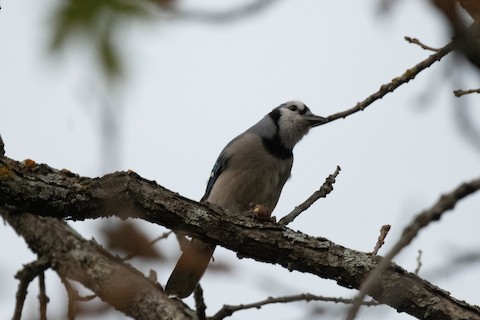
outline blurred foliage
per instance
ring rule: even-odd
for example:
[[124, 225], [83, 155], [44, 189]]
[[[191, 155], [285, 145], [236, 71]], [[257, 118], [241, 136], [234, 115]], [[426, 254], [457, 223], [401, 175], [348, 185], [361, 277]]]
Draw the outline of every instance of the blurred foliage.
[[92, 47], [101, 71], [109, 81], [120, 78], [124, 71], [124, 62], [121, 57], [120, 50], [122, 43], [122, 34], [126, 22], [137, 21], [155, 21], [160, 18], [217, 23], [233, 22], [263, 11], [279, 0], [252, 0], [223, 10], [179, 9], [180, 0], [59, 0], [53, 10], [53, 16], [51, 20], [51, 37], [49, 47], [53, 53], [64, 51], [73, 43], [82, 43]]
[[149, 238], [137, 225], [130, 221], [124, 221], [124, 222], [112, 225], [102, 231], [107, 241], [106, 247], [110, 250], [119, 251], [128, 254], [128, 258], [137, 257], [141, 257], [150, 259], [165, 260], [163, 254], [153, 246], [154, 243]]
[[54, 52], [59, 52], [66, 49], [71, 42], [78, 42], [82, 39], [87, 45], [91, 45], [95, 51], [98, 63], [104, 74], [111, 80], [122, 75], [123, 69], [123, 62], [120, 55], [117, 43], [121, 40], [121, 25], [131, 20], [142, 21], [150, 20], [153, 10], [150, 2], [139, 0], [132, 1], [126, 0], [70, 0], [59, 2], [53, 13], [50, 49]]

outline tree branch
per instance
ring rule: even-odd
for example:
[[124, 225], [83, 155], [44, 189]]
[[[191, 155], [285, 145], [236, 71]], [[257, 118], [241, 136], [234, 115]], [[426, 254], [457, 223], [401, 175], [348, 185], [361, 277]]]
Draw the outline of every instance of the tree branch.
[[[118, 172], [94, 179], [79, 176], [66, 171], [55, 170], [45, 165], [19, 163], [7, 158], [0, 158], [0, 206], [8, 204], [39, 215], [48, 215], [60, 218], [82, 219], [117, 215], [121, 217], [140, 217], [145, 220], [194, 235], [204, 241], [216, 244], [256, 260], [281, 265], [287, 269], [310, 273], [324, 278], [336, 280], [339, 285], [349, 288], [359, 288], [370, 272], [381, 262], [382, 258], [342, 247], [324, 238], [309, 236], [272, 222], [260, 223], [245, 216], [240, 216], [187, 199], [131, 172]], [[422, 319], [462, 318], [471, 319], [480, 318], [480, 309], [451, 297], [448, 293], [410, 273], [393, 263], [388, 262], [383, 275], [369, 293], [375, 300]], [[136, 271], [122, 263], [119, 259], [110, 256], [95, 243], [84, 241], [73, 246], [73, 250], [62, 247], [46, 250], [42, 247], [51, 245], [48, 234], [54, 231], [48, 224], [61, 222], [54, 220], [34, 219], [29, 215], [9, 215], [7, 221], [24, 236], [35, 252], [46, 254], [53, 252], [62, 252], [67, 255], [66, 262], [73, 260], [83, 266], [84, 260], [77, 261], [79, 255], [73, 253], [84, 247], [97, 254], [95, 258], [112, 267], [119, 263], [125, 272], [120, 279], [116, 273], [104, 278], [91, 277], [83, 268], [70, 276], [85, 282], [96, 294], [103, 294], [105, 289], [124, 284], [126, 275], [137, 274], [142, 286], [153, 292], [145, 296], [146, 301], [160, 303], [172, 310], [171, 302], [167, 302], [160, 290]], [[59, 239], [69, 239], [75, 231], [69, 229], [69, 233]], [[15, 219], [28, 219], [33, 221], [21, 224]], [[87, 264], [93, 276], [99, 271]], [[61, 274], [68, 272], [62, 267], [58, 267]], [[129, 313], [134, 306], [127, 303]], [[41, 227], [30, 227], [37, 224], [46, 224]], [[118, 308], [118, 301], [110, 301]], [[168, 319], [169, 313], [163, 317]]]
[[46, 320], [47, 318], [47, 305], [49, 301], [49, 299], [46, 293], [45, 280], [45, 275], [43, 270], [39, 275], [38, 277], [39, 281], [39, 294], [38, 296], [40, 308], [40, 320]]
[[[287, 303], [301, 301], [309, 302], [312, 301], [318, 301], [340, 303], [345, 304], [349, 304], [353, 303], [353, 299], [349, 299], [332, 297], [326, 297], [306, 293], [302, 294], [273, 298], [269, 296], [267, 299], [253, 303], [237, 305], [225, 305], [213, 316], [208, 320], [221, 320], [232, 315], [235, 312], [248, 309], [255, 308], [259, 309], [263, 306], [270, 304], [277, 303]], [[375, 306], [380, 304], [375, 301], [365, 301], [362, 305], [369, 306]]]
[[67, 292], [68, 298], [67, 315], [67, 319], [70, 320], [74, 320], [76, 316], [77, 312], [77, 307], [76, 305], [78, 301], [90, 301], [97, 297], [96, 295], [80, 296], [80, 295], [74, 286], [70, 283], [69, 279], [68, 279], [64, 277], [60, 277], [60, 279], [64, 286]]
[[441, 196], [439, 200], [430, 208], [419, 213], [411, 223], [404, 229], [401, 237], [374, 270], [369, 275], [365, 281], [361, 286], [359, 294], [355, 297], [356, 303], [352, 306], [345, 320], [353, 320], [355, 317], [365, 296], [371, 293], [378, 281], [381, 281], [381, 276], [384, 270], [389, 268], [391, 260], [416, 237], [419, 231], [433, 221], [438, 221], [446, 211], [452, 210], [459, 201], [465, 197], [479, 190], [480, 190], [480, 178], [464, 183], [463, 183], [453, 191], [447, 194]]
[[45, 270], [50, 267], [50, 263], [46, 257], [41, 257], [35, 261], [24, 266], [15, 276], [19, 281], [18, 289], [16, 295], [16, 304], [14, 312], [12, 319], [16, 320], [20, 320], [21, 318], [23, 307], [27, 294], [27, 290], [30, 283], [34, 279]]
[[197, 284], [197, 285], [194, 290], [194, 297], [196, 313], [198, 320], [206, 320], [206, 314], [205, 312], [207, 307], [204, 300], [203, 294], [203, 290], [200, 284]]
[[417, 38], [413, 38], [408, 36], [405, 36], [404, 38], [407, 42], [418, 45], [419, 46], [423, 49], [426, 50], [436, 52], [437, 52], [441, 49], [431, 47], [423, 43], [419, 40]]
[[374, 102], [382, 98], [389, 93], [392, 92], [402, 85], [414, 79], [420, 72], [429, 67], [436, 62], [440, 60], [454, 49], [454, 44], [451, 42], [441, 48], [436, 52], [406, 71], [401, 75], [393, 79], [388, 83], [382, 85], [378, 91], [369, 96], [361, 102], [357, 103], [354, 107], [344, 111], [336, 113], [327, 117], [328, 122], [330, 122], [341, 118], [345, 118], [350, 115], [360, 111], [362, 111]]
[[323, 197], [324, 199], [333, 189], [333, 185], [341, 169], [338, 165], [335, 172], [327, 177], [325, 181], [319, 190], [315, 191], [310, 197], [301, 204], [297, 206], [294, 210], [279, 220], [279, 224], [283, 225], [287, 225], [293, 221], [297, 217], [319, 199]]
[[59, 275], [79, 282], [94, 292], [100, 298], [123, 313], [135, 319], [194, 319], [194, 314], [187, 314], [187, 309], [167, 297], [159, 287], [150, 281], [141, 273], [117, 257], [111, 255], [93, 240], [88, 241], [83, 238], [63, 221], [56, 219], [35, 216], [31, 214], [12, 213], [0, 207], [0, 215], [14, 228], [16, 232], [24, 238], [31, 250], [40, 256], [48, 258], [49, 262]]
[[416, 259], [417, 265], [414, 271], [415, 274], [418, 275], [421, 267], [422, 265], [422, 260], [421, 262], [422, 254], [422, 250], [418, 250], [418, 254]]
[[453, 92], [456, 97], [460, 97], [464, 95], [475, 93], [480, 94], [480, 88], [476, 89], [472, 89], [464, 90], [462, 89], [454, 90], [454, 92]]
[[384, 245], [384, 241], [390, 230], [391, 226], [389, 225], [383, 225], [380, 230], [380, 234], [375, 245], [373, 250], [371, 254], [373, 255], [377, 255], [380, 248]]

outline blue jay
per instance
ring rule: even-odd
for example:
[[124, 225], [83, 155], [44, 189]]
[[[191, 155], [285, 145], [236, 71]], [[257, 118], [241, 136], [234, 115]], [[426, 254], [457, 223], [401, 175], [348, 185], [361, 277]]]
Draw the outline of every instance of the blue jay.
[[[252, 204], [259, 206], [270, 215], [277, 203], [283, 187], [290, 176], [293, 162], [293, 148], [308, 132], [310, 128], [323, 124], [327, 119], [313, 114], [305, 104], [299, 101], [291, 101], [282, 104], [274, 109], [256, 124], [229, 142], [220, 154], [210, 175], [205, 194], [201, 200], [218, 205], [230, 211], [240, 214], [251, 211]], [[189, 296], [193, 291], [207, 267], [212, 256], [215, 246], [211, 244], [207, 244], [197, 239], [193, 239], [185, 247], [181, 256], [165, 287], [166, 294], [183, 298]]]

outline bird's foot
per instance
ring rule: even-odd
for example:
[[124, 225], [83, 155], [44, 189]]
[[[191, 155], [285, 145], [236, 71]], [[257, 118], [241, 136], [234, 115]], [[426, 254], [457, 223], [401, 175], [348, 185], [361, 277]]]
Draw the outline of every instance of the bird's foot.
[[257, 221], [272, 222], [276, 222], [276, 217], [272, 217], [271, 214], [271, 210], [269, 210], [266, 206], [262, 205], [257, 205], [253, 203], [250, 203], [251, 210], [250, 211], [252, 214], [254, 219], [259, 220]]

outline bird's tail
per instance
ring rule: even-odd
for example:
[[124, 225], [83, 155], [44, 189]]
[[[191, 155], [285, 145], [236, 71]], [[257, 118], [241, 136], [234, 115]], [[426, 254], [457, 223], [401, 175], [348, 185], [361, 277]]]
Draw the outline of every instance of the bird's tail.
[[194, 290], [197, 284], [207, 268], [214, 251], [215, 246], [207, 244], [197, 239], [192, 239], [190, 243], [186, 246], [182, 255], [178, 261], [165, 287], [166, 294], [176, 296], [180, 298], [188, 297]]

